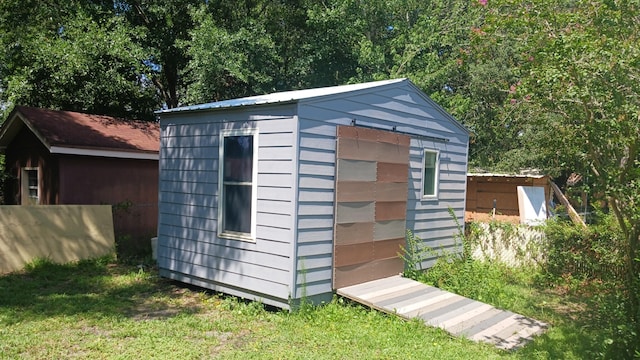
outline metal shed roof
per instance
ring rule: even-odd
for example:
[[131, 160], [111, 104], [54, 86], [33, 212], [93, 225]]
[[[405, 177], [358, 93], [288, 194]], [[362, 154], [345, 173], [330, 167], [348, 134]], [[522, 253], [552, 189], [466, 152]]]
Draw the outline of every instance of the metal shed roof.
[[546, 177], [546, 175], [542, 174], [517, 174], [495, 173], [467, 173], [467, 176], [472, 177], [493, 177], [516, 178], [531, 178], [538, 179]]
[[294, 102], [299, 100], [319, 97], [378, 87], [384, 85], [404, 82], [409, 80], [404, 78], [346, 85], [318, 88], [281, 92], [221, 101], [195, 105], [162, 110], [156, 111], [157, 114], [214, 109], [256, 105], [289, 102]]

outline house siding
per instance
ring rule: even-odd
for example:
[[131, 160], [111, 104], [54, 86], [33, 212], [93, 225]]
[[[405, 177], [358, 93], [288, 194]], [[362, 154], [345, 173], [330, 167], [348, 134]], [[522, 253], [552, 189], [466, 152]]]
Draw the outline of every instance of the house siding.
[[[467, 148], [466, 143], [459, 143], [453, 138], [448, 142], [438, 142], [416, 139], [411, 140], [407, 222], [406, 226], [429, 247], [449, 251], [461, 251], [461, 247], [456, 247], [456, 241], [455, 236], [459, 230], [456, 222], [449, 212], [450, 207], [453, 211], [459, 224], [464, 227], [464, 214], [466, 183], [466, 160]], [[438, 192], [437, 199], [422, 199], [421, 193], [422, 163], [422, 153], [424, 148], [440, 150]], [[424, 268], [432, 266], [437, 257], [435, 255], [422, 263]]]
[[121, 243], [122, 250], [137, 253], [148, 251], [149, 239], [156, 234], [158, 219], [158, 161], [154, 160], [112, 158], [71, 155], [56, 155], [59, 166], [59, 204], [106, 204], [113, 205], [114, 228], [116, 237], [130, 238], [130, 241]]
[[[158, 259], [161, 275], [189, 283], [287, 308], [289, 304], [292, 265], [291, 252], [294, 236], [294, 169], [295, 119], [292, 106], [279, 106], [241, 111], [180, 113], [161, 120], [160, 187], [160, 201]], [[218, 238], [217, 233], [218, 201], [219, 135], [222, 129], [258, 128], [256, 236], [255, 242]]]
[[[452, 208], [460, 224], [464, 224], [464, 215], [468, 133], [459, 125], [453, 122], [440, 107], [420, 94], [418, 90], [407, 83], [359, 92], [355, 95], [342, 94], [321, 99], [301, 101], [299, 105], [299, 144], [298, 213], [296, 291], [297, 296], [304, 292], [308, 296], [318, 296], [332, 293], [333, 228], [334, 224], [336, 125], [350, 125], [354, 119], [357, 125], [390, 130], [394, 127], [399, 131], [423, 136], [412, 136], [409, 162], [409, 196], [407, 206], [406, 228], [411, 230], [430, 247], [450, 249], [454, 246], [454, 236], [458, 229], [448, 210]], [[424, 148], [440, 150], [439, 179], [438, 199], [426, 201], [421, 199], [422, 153]], [[427, 259], [422, 266], [430, 266], [434, 259]], [[428, 139], [427, 137], [446, 139], [446, 141]]]
[[333, 223], [335, 190], [335, 172], [336, 130], [334, 124], [328, 124], [324, 121], [310, 118], [312, 114], [307, 114], [302, 106], [299, 126], [298, 165], [297, 242], [296, 287], [295, 298], [306, 297], [319, 299], [315, 301], [330, 300], [332, 292], [332, 283]]

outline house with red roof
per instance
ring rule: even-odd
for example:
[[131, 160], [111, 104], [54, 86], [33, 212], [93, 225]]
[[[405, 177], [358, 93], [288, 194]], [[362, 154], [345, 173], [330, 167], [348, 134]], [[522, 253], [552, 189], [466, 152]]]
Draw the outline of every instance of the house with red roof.
[[156, 233], [158, 213], [158, 177], [159, 127], [157, 123], [126, 120], [107, 116], [20, 106], [16, 106], [0, 129], [0, 153], [5, 154], [5, 170], [10, 177], [3, 188], [4, 202], [8, 205], [108, 204], [114, 205], [114, 223], [116, 236], [129, 236], [133, 238], [148, 238]]

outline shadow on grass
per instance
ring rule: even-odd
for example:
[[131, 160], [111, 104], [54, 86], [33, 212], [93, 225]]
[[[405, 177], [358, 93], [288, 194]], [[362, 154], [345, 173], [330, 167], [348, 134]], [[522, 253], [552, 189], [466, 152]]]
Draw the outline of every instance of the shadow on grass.
[[602, 355], [592, 334], [584, 332], [580, 327], [571, 325], [553, 326], [545, 333], [536, 337], [534, 341], [529, 344], [515, 353], [516, 357], [524, 359], [533, 359], [537, 358], [552, 359], [573, 359], [602, 358]]
[[117, 264], [108, 258], [61, 265], [55, 264], [45, 260], [39, 260], [27, 266], [25, 270], [0, 277], [0, 319], [5, 326], [25, 321], [33, 321], [54, 316], [69, 316], [82, 315], [86, 317], [132, 317], [136, 315], [135, 309], [140, 300], [154, 295], [166, 296], [170, 286], [169, 282], [157, 278], [153, 269], [129, 265]]
[[542, 358], [549, 359], [571, 359], [604, 358], [606, 351], [606, 334], [599, 328], [594, 311], [588, 304], [583, 297], [572, 294], [562, 294], [552, 290], [546, 289], [542, 286], [534, 286], [535, 290], [530, 297], [523, 299], [523, 307], [530, 310], [527, 315], [548, 323], [549, 327], [546, 332], [535, 337], [535, 340], [515, 353], [516, 357], [524, 359]]

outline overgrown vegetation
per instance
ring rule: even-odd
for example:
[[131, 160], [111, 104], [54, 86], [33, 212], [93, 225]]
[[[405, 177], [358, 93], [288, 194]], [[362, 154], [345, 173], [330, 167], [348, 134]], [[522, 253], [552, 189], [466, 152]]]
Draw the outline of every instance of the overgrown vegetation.
[[[442, 255], [431, 269], [423, 271], [419, 265], [438, 250], [424, 247], [422, 241], [410, 232], [406, 233], [408, 246], [403, 252], [407, 268], [404, 275], [461, 295], [489, 303], [497, 307], [510, 310], [548, 321], [552, 324], [551, 337], [557, 326], [578, 326], [590, 340], [590, 345], [583, 344], [582, 356], [604, 358], [640, 358], [640, 351], [634, 318], [629, 312], [634, 308], [628, 305], [631, 297], [626, 286], [625, 267], [624, 237], [613, 216], [599, 212], [592, 225], [585, 229], [562, 219], [550, 220], [543, 228], [546, 236], [544, 244], [546, 255], [545, 261], [532, 266], [512, 267], [494, 259], [477, 260], [472, 257], [469, 251], [478, 239], [478, 226], [471, 225], [465, 235], [460, 228], [457, 237], [464, 244], [462, 253], [439, 251]], [[567, 306], [564, 310], [571, 312], [571, 324], [566, 324], [567, 318], [549, 317], [548, 310]], [[502, 231], [504, 226], [487, 226], [488, 231]], [[529, 287], [529, 291], [524, 291], [523, 287]]]
[[625, 238], [613, 215], [598, 213], [597, 220], [585, 229], [560, 219], [548, 222], [545, 231], [548, 241], [548, 259], [541, 273], [542, 283], [549, 286], [563, 287], [568, 292], [580, 294], [588, 299], [594, 310], [594, 319], [606, 335], [606, 340], [611, 357], [640, 357], [640, 339], [636, 322], [639, 316], [629, 312], [638, 310], [630, 303], [640, 290], [640, 276], [632, 284], [628, 284], [626, 276], [631, 269], [626, 268]]
[[[421, 249], [421, 252], [408, 253], [406, 248], [402, 256], [406, 262], [407, 268], [404, 272], [404, 276], [468, 297], [491, 304], [504, 309], [513, 309], [515, 300], [505, 284], [527, 283], [531, 279], [524, 275], [531, 272], [511, 269], [500, 263], [478, 261], [472, 258], [469, 251], [469, 246], [465, 245], [462, 252], [450, 252], [445, 250], [433, 249], [423, 245], [421, 239], [409, 231], [407, 237], [407, 243]], [[434, 266], [425, 271], [418, 265], [436, 254], [440, 255]], [[467, 238], [459, 237], [464, 244], [469, 244]]]

